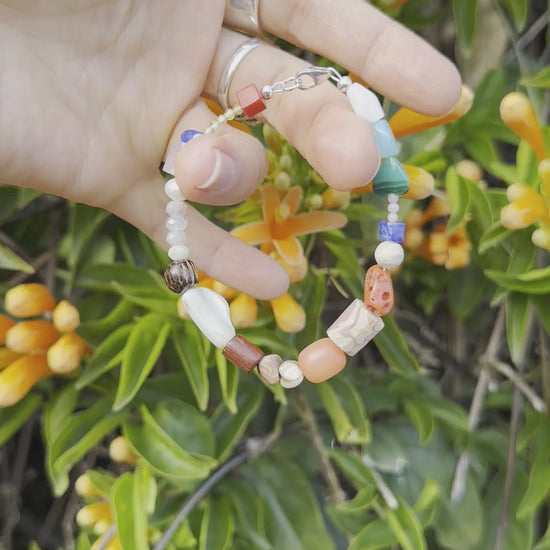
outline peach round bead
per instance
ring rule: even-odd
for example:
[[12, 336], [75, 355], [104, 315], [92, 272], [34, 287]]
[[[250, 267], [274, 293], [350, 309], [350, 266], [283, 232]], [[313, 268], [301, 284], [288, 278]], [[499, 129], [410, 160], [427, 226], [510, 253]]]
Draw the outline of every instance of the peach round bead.
[[313, 383], [319, 383], [325, 381], [334, 376], [344, 368], [346, 363], [346, 354], [329, 338], [323, 338], [314, 342], [302, 350], [298, 357], [298, 364], [304, 375], [307, 380]]
[[364, 304], [377, 314], [381, 316], [385, 315], [390, 312], [393, 307], [394, 301], [394, 295], [392, 282], [390, 272], [379, 265], [373, 265], [368, 269], [365, 277], [364, 294]]

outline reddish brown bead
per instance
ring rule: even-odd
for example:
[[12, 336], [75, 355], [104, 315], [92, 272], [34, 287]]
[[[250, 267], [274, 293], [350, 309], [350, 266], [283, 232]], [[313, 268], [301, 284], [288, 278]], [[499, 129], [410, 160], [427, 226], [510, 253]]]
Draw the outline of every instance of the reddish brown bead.
[[248, 373], [255, 368], [264, 356], [264, 353], [258, 348], [243, 337], [239, 335], [235, 335], [222, 350], [224, 357], [237, 366], [241, 370], [246, 373]]
[[252, 84], [236, 92], [237, 100], [243, 111], [246, 117], [250, 119], [256, 117], [254, 116], [266, 109], [266, 107], [261, 94], [256, 85]]
[[378, 265], [373, 265], [368, 270], [365, 277], [364, 298], [364, 302], [366, 306], [377, 314], [381, 316], [385, 315], [391, 311], [394, 303], [394, 295], [391, 277], [390, 273], [385, 269]]

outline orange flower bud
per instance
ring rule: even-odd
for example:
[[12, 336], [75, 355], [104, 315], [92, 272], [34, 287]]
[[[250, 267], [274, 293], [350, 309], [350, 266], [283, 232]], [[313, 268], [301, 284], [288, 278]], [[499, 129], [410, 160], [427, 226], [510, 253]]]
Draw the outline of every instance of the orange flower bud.
[[430, 234], [428, 238], [429, 242], [429, 249], [431, 254], [435, 256], [446, 253], [448, 249], [448, 237], [445, 232], [441, 231], [437, 231]]
[[426, 223], [437, 218], [444, 217], [450, 215], [450, 207], [447, 201], [439, 198], [433, 198], [425, 210], [422, 216], [422, 224]]
[[87, 472], [77, 478], [74, 485], [75, 491], [79, 496], [84, 497], [101, 497], [102, 493], [95, 487], [90, 478]]
[[230, 313], [232, 322], [235, 328], [246, 328], [251, 326], [257, 319], [258, 309], [256, 300], [247, 294], [241, 293], [230, 303]]
[[323, 199], [322, 195], [316, 193], [314, 194], [308, 195], [304, 202], [305, 205], [307, 209], [312, 210], [318, 210], [322, 208], [323, 206]]
[[37, 283], [30, 283], [18, 285], [8, 290], [5, 296], [5, 307], [7, 312], [16, 317], [32, 317], [54, 309], [55, 305], [55, 300], [51, 293], [44, 285]]
[[6, 347], [0, 347], [0, 369], [3, 369], [8, 366], [13, 362], [23, 356], [21, 354], [16, 352]]
[[330, 188], [329, 188], [322, 193], [323, 207], [329, 209], [335, 209], [344, 208], [348, 206], [350, 202], [351, 194], [349, 191], [340, 191]]
[[272, 257], [283, 267], [289, 276], [289, 282], [292, 283], [298, 282], [304, 279], [307, 274], [308, 268], [308, 261], [306, 257], [302, 256], [298, 261], [298, 263], [292, 265], [287, 262], [274, 250], [270, 255]]
[[109, 454], [112, 460], [119, 463], [123, 463], [132, 465], [136, 464], [138, 457], [133, 450], [128, 441], [124, 436], [118, 436], [112, 440], [109, 449]]
[[9, 407], [20, 401], [40, 379], [52, 374], [47, 364], [46, 358], [44, 354], [35, 354], [31, 355], [26, 355], [16, 360], [0, 373], [0, 407]]
[[177, 299], [177, 308], [178, 316], [183, 319], [186, 320], [190, 320], [190, 316], [189, 316], [181, 299]]
[[504, 97], [500, 105], [500, 114], [503, 121], [512, 131], [522, 139], [528, 142], [532, 148], [539, 162], [543, 160], [546, 156], [546, 148], [544, 138], [540, 127], [537, 121], [533, 107], [527, 96], [520, 92], [511, 92]]
[[477, 163], [473, 161], [468, 159], [464, 159], [455, 165], [456, 172], [460, 175], [476, 183], [480, 182], [483, 177], [483, 173], [481, 167]]
[[524, 228], [548, 215], [548, 209], [542, 196], [536, 191], [530, 187], [525, 185], [516, 183], [510, 186], [507, 190], [507, 196], [511, 203], [502, 209], [500, 215], [500, 219], [503, 226], [511, 230]]
[[61, 332], [71, 332], [77, 329], [80, 323], [79, 311], [71, 304], [67, 300], [63, 300], [58, 303], [53, 312], [52, 317], [52, 321], [56, 329]]
[[48, 364], [51, 370], [56, 373], [69, 373], [76, 369], [80, 363], [87, 349], [87, 344], [82, 338], [75, 333], [66, 333], [59, 338], [47, 351], [47, 358]]
[[405, 239], [403, 245], [408, 249], [413, 250], [420, 246], [424, 239], [424, 235], [421, 229], [417, 227], [407, 227], [405, 234]]
[[409, 189], [403, 196], [403, 198], [413, 200], [421, 200], [427, 198], [433, 193], [435, 182], [433, 175], [418, 166], [404, 164], [403, 166], [409, 178]]
[[35, 320], [21, 322], [9, 329], [6, 334], [6, 346], [14, 351], [25, 354], [39, 352], [45, 352], [59, 337], [59, 333], [50, 321], [40, 320]]
[[223, 283], [219, 281], [213, 281], [212, 291], [213, 290], [222, 296], [228, 301], [234, 298], [237, 292], [237, 291], [229, 287]]
[[112, 513], [110, 503], [106, 501], [98, 501], [86, 505], [77, 512], [76, 517], [76, 523], [81, 527], [91, 527], [101, 520], [106, 520], [112, 523]]
[[547, 199], [550, 199], [550, 159], [546, 159], [539, 163], [538, 169], [538, 173], [541, 180], [540, 189], [541, 187], [541, 192], [545, 195]]
[[279, 328], [283, 331], [289, 333], [293, 333], [301, 331], [304, 327], [306, 322], [306, 314], [302, 307], [287, 293], [285, 293], [280, 297], [270, 301], [272, 307], [275, 320]]
[[440, 116], [432, 116], [420, 114], [406, 108], [399, 109], [392, 117], [389, 122], [391, 128], [396, 138], [400, 138], [412, 134], [416, 133], [451, 122], [465, 115], [470, 109], [473, 103], [473, 93], [467, 86], [463, 85], [461, 97], [458, 103], [452, 111], [446, 115]]
[[542, 227], [534, 231], [531, 237], [532, 242], [536, 246], [550, 251], [550, 225], [544, 224]]
[[470, 260], [470, 256], [469, 247], [454, 246], [456, 247], [450, 247], [448, 251], [448, 257], [445, 263], [445, 268], [448, 270], [460, 269], [465, 267], [469, 264]]
[[9, 317], [0, 313], [0, 345], [5, 344], [6, 334], [9, 329], [15, 325], [15, 321], [14, 321]]

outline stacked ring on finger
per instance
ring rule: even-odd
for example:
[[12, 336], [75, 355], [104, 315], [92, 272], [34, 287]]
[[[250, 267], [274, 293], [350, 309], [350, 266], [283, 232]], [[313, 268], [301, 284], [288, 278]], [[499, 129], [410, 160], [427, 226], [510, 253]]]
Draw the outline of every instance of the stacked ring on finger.
[[[279, 355], [267, 354], [236, 332], [230, 317], [229, 303], [220, 295], [207, 287], [199, 287], [196, 268], [190, 258], [185, 239], [185, 200], [175, 180], [171, 179], [165, 184], [165, 191], [170, 201], [166, 208], [169, 217], [167, 221], [169, 254], [172, 261], [165, 271], [165, 280], [169, 289], [180, 294], [186, 312], [206, 338], [215, 346], [221, 349], [224, 356], [247, 374], [255, 369], [264, 382], [290, 388], [299, 385], [304, 378], [315, 383], [326, 381], [343, 369], [349, 356], [354, 356], [384, 328], [382, 317], [391, 311], [394, 301], [391, 272], [402, 263], [404, 255], [402, 244], [406, 225], [398, 221], [399, 197], [407, 191], [409, 186], [407, 174], [397, 157], [398, 147], [376, 94], [330, 67], [311, 67], [301, 70], [292, 77], [260, 89], [252, 84], [236, 92], [237, 104], [227, 109], [208, 126], [203, 133], [212, 133], [222, 124], [235, 117], [254, 118], [266, 108], [266, 101], [278, 92], [288, 92], [298, 89], [306, 90], [317, 85], [323, 77], [332, 80], [347, 97], [354, 112], [373, 125], [376, 143], [382, 162], [372, 182], [374, 194], [387, 197], [387, 220], [379, 222], [379, 243], [374, 254], [376, 262], [366, 273], [363, 299], [354, 299], [326, 331], [327, 336], [310, 344], [299, 353], [297, 359], [284, 360]], [[182, 145], [202, 134], [197, 130], [186, 130], [181, 136]]]

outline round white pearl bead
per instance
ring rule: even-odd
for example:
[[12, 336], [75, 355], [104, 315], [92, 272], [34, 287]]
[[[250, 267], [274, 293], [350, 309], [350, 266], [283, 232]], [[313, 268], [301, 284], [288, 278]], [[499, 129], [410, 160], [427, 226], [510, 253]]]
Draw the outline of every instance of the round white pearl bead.
[[165, 223], [165, 226], [168, 231], [172, 232], [186, 229], [187, 225], [187, 221], [185, 218], [177, 217], [176, 218], [168, 217]]
[[402, 264], [404, 257], [404, 251], [402, 246], [398, 243], [390, 241], [382, 241], [377, 247], [374, 254], [377, 264], [386, 269], [394, 269]]
[[397, 213], [399, 210], [399, 204], [395, 203], [389, 203], [387, 207], [388, 212], [391, 213]]
[[181, 201], [185, 200], [185, 199], [175, 179], [173, 178], [165, 182], [164, 190], [165, 194], [173, 201]]
[[178, 230], [180, 231], [169, 232], [166, 236], [166, 241], [168, 245], [172, 247], [179, 246], [185, 246], [187, 241], [186, 234], [185, 230]]
[[387, 217], [387, 221], [391, 223], [394, 223], [398, 221], [398, 215], [395, 213], [389, 213]]
[[387, 197], [388, 202], [393, 203], [399, 202], [398, 201], [400, 196], [394, 193], [390, 193]]
[[184, 218], [187, 211], [187, 204], [182, 201], [170, 201], [167, 205], [165, 209], [166, 213], [173, 218]]
[[168, 255], [170, 259], [175, 261], [188, 259], [190, 251], [188, 247], [184, 245], [176, 245], [170, 247], [168, 251]]

